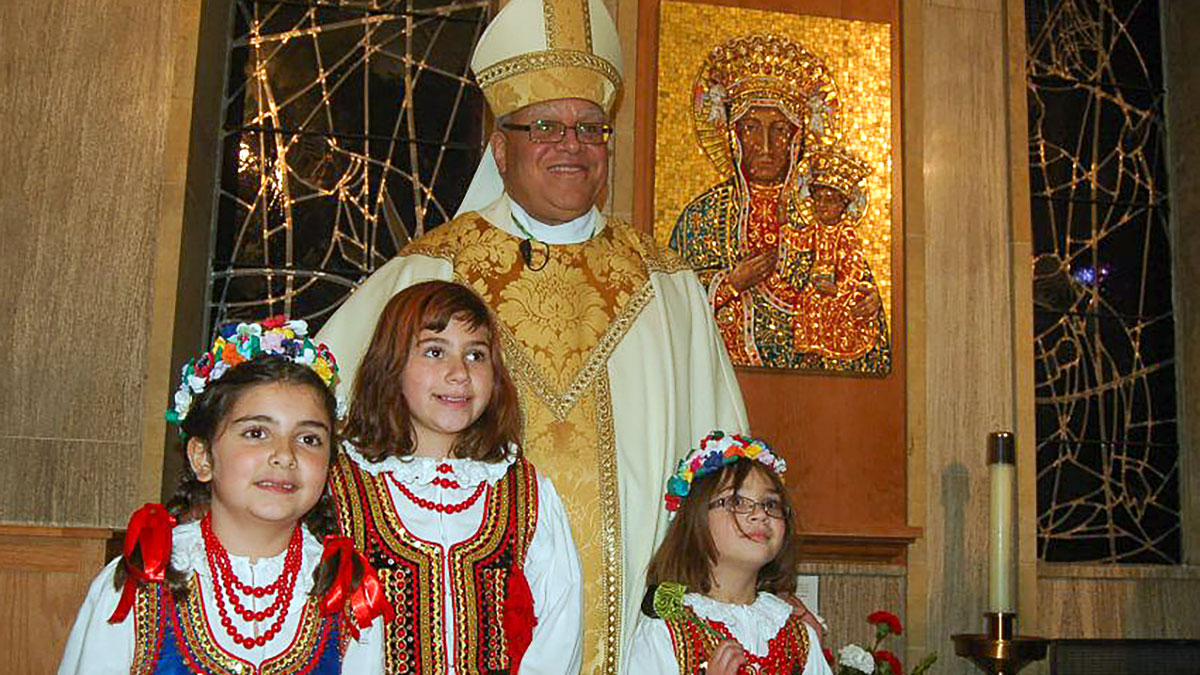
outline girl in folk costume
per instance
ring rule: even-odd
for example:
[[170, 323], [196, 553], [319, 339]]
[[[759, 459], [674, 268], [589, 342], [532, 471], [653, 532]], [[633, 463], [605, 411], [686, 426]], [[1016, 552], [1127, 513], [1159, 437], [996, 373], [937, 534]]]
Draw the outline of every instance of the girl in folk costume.
[[331, 478], [340, 526], [374, 565], [398, 617], [386, 630], [385, 667], [388, 673], [456, 674], [499, 673], [577, 674], [581, 661], [581, 572], [562, 503], [552, 484], [523, 458], [519, 444], [520, 422], [517, 392], [502, 363], [499, 331], [482, 300], [464, 285], [431, 280], [408, 287], [391, 298], [382, 313], [359, 368], [344, 429], [345, 451]]
[[628, 672], [643, 675], [724, 675], [741, 674], [830, 675], [815, 629], [804, 624], [791, 605], [776, 594], [793, 592], [798, 551], [787, 493], [780, 477], [786, 466], [762, 441], [714, 431], [679, 466], [667, 485], [666, 508], [676, 514], [649, 566], [647, 593], [631, 647]]
[[382, 673], [382, 620], [391, 614], [373, 571], [347, 538], [333, 535], [334, 517], [326, 480], [334, 455], [336, 365], [330, 352], [307, 339], [305, 322], [278, 319], [226, 328], [200, 360], [187, 363], [169, 420], [179, 424], [187, 443], [183, 482], [166, 507], [150, 503], [135, 513], [129, 524], [122, 557], [108, 565], [94, 581], [69, 637], [59, 674], [287, 674]]

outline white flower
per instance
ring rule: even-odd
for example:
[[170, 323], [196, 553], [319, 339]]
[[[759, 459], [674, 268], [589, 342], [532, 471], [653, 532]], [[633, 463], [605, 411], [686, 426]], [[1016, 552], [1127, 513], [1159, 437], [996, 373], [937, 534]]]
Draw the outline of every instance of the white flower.
[[209, 381], [215, 381], [224, 375], [229, 370], [229, 364], [224, 361], [217, 361], [213, 366], [209, 376]]
[[298, 363], [311, 367], [314, 362], [315, 364], [316, 356], [315, 349], [307, 348], [294, 360]]
[[175, 394], [174, 398], [175, 408], [181, 419], [186, 416], [192, 402], [192, 397], [191, 393], [187, 388], [181, 387]]
[[307, 321], [297, 319], [286, 322], [286, 326], [298, 337], [303, 337], [307, 335]]
[[875, 661], [872, 654], [859, 646], [854, 644], [850, 644], [845, 646], [840, 650], [838, 660], [839, 665], [845, 666], [866, 674], [874, 673], [875, 667]]
[[189, 375], [187, 378], [187, 386], [190, 387], [191, 391], [198, 394], [202, 392], [207, 384], [207, 379], [193, 375]]
[[344, 419], [348, 411], [348, 406], [344, 396], [336, 396], [336, 415], [339, 420]]

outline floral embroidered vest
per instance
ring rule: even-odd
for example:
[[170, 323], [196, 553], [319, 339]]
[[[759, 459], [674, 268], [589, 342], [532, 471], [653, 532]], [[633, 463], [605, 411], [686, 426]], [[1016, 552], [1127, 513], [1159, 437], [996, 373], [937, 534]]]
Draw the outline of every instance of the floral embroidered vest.
[[[768, 644], [768, 653], [762, 657], [746, 652], [747, 664], [739, 670], [739, 674], [752, 675], [799, 675], [804, 672], [809, 649], [809, 637], [802, 621], [793, 614], [786, 622], [776, 635]], [[709, 656], [716, 647], [720, 640], [709, 631], [702, 629], [698, 624], [703, 622], [725, 638], [732, 638], [732, 634], [720, 621], [700, 619], [690, 608], [685, 608], [688, 617], [665, 620], [679, 667], [680, 675], [702, 675]]]
[[[446, 644], [455, 649], [456, 670], [460, 673], [509, 673], [512, 669], [504, 616], [511, 572], [522, 569], [537, 520], [537, 487], [534, 467], [523, 459], [517, 459], [501, 480], [486, 492], [484, 517], [475, 536], [450, 547], [445, 558], [448, 571], [443, 569], [441, 545], [416, 538], [409, 533], [393, 507], [386, 479], [365, 472], [343, 453], [329, 476], [342, 534], [351, 537], [377, 571], [387, 597], [396, 611], [396, 619], [385, 628], [385, 672], [444, 675], [447, 663]], [[444, 636], [445, 594], [443, 579], [450, 580], [455, 623], [453, 636]]]
[[215, 641], [212, 631], [221, 627], [206, 624], [206, 613], [200, 598], [201, 594], [193, 575], [191, 591], [182, 602], [177, 603], [164, 583], [147, 584], [138, 591], [134, 615], [136, 642], [131, 675], [338, 675], [349, 639], [339, 626], [343, 616], [321, 617], [317, 598], [312, 598], [305, 604], [298, 631], [287, 650], [257, 667], [226, 652]]

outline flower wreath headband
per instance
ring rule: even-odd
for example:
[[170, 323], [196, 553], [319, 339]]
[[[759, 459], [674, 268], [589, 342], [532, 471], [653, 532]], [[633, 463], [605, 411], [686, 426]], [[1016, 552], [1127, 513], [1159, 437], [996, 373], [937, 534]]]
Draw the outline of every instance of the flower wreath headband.
[[689, 493], [694, 479], [713, 473], [743, 458], [759, 462], [781, 475], [786, 471], [786, 461], [776, 455], [764, 441], [716, 430], [700, 441], [700, 447], [678, 463], [675, 473], [668, 479], [664, 508], [673, 513], [678, 510]]
[[[179, 425], [185, 419], [191, 407], [193, 399], [232, 368], [242, 363], [264, 355], [278, 356], [311, 368], [328, 388], [333, 389], [338, 379], [338, 369], [335, 358], [325, 344], [314, 344], [307, 335], [307, 323], [302, 320], [288, 320], [282, 316], [275, 316], [258, 323], [227, 324], [221, 327], [210, 349], [197, 359], [190, 360], [182, 369], [182, 380], [175, 394], [173, 405], [166, 413], [167, 421]], [[337, 403], [339, 417], [343, 414], [344, 402], [339, 396]]]

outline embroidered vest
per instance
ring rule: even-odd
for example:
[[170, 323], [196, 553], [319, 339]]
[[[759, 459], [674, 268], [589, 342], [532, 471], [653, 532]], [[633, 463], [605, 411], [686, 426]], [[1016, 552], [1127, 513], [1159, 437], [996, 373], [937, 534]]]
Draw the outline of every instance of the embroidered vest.
[[165, 584], [149, 584], [139, 589], [134, 614], [136, 642], [131, 675], [299, 675], [338, 675], [348, 641], [340, 628], [341, 616], [321, 617], [317, 600], [312, 598], [305, 604], [297, 633], [286, 651], [256, 667], [226, 652], [215, 641], [212, 631], [221, 628], [207, 625], [199, 587], [193, 575], [190, 592], [182, 603], [176, 602]]
[[[799, 675], [804, 672], [809, 649], [809, 638], [803, 622], [793, 614], [768, 643], [768, 653], [762, 657], [746, 652], [747, 663], [738, 673], [761, 675]], [[680, 675], [702, 675], [708, 658], [720, 640], [709, 631], [702, 629], [698, 624], [705, 623], [725, 638], [732, 639], [732, 635], [722, 622], [700, 619], [690, 608], [686, 608], [687, 618], [665, 620], [680, 669]]]
[[[486, 493], [483, 519], [475, 536], [451, 546], [446, 554], [447, 571], [442, 568], [442, 545], [418, 539], [409, 533], [393, 507], [386, 480], [362, 470], [343, 453], [329, 476], [342, 534], [352, 537], [357, 548], [365, 553], [378, 574], [397, 617], [385, 630], [385, 672], [440, 675], [446, 672], [446, 643], [453, 645], [457, 673], [510, 673], [509, 647], [502, 620], [511, 570], [522, 569], [537, 520], [537, 487], [535, 469], [523, 459], [515, 460], [504, 477]], [[442, 579], [450, 580], [455, 623], [453, 636], [444, 636], [445, 590]]]

